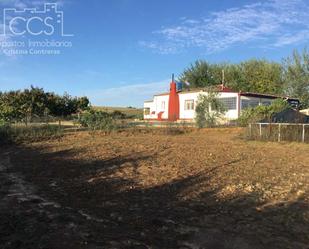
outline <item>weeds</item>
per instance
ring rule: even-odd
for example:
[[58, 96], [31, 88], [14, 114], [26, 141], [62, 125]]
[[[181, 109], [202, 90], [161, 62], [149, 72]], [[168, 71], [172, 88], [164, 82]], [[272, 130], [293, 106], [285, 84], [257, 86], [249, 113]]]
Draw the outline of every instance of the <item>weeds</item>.
[[16, 143], [23, 142], [30, 142], [58, 138], [62, 136], [64, 131], [62, 127], [55, 125], [38, 125], [34, 126], [34, 125], [30, 126], [20, 125], [10, 125], [6, 124], [0, 126], [0, 144], [4, 144], [18, 142]]

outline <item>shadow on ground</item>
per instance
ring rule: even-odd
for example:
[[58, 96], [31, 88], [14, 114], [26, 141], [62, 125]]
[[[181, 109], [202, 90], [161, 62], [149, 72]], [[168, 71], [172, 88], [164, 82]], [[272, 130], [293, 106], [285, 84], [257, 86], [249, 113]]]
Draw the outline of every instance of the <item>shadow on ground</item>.
[[[308, 203], [304, 200], [305, 192], [297, 199], [271, 203], [259, 203], [261, 193], [253, 191], [249, 193], [228, 198], [219, 198], [220, 187], [216, 188], [207, 185], [209, 181], [223, 165], [217, 165], [202, 174], [190, 176], [150, 187], [144, 187], [134, 180], [121, 177], [118, 173], [125, 169], [138, 174], [139, 163], [154, 159], [155, 155], [140, 153], [99, 160], [82, 161], [75, 159], [76, 150], [68, 150], [57, 152], [45, 152], [44, 148], [35, 149], [28, 147], [12, 147], [2, 152], [0, 159], [12, 165], [0, 173], [1, 179], [0, 197], [2, 201], [0, 213], [0, 248], [157, 248], [207, 248], [212, 249], [281, 248], [309, 248]], [[36, 199], [18, 198], [18, 196], [8, 196], [16, 177], [24, 178], [24, 183], [33, 186], [33, 192], [56, 204], [53, 208]], [[191, 197], [189, 193], [197, 193]], [[4, 159], [7, 154], [10, 158]]]

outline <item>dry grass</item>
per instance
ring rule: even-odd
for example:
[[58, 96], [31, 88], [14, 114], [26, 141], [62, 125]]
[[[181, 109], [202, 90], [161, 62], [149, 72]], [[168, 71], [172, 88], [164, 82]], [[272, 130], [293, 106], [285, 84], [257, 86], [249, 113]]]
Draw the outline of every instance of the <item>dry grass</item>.
[[104, 111], [110, 113], [114, 112], [115, 111], [119, 111], [123, 113], [128, 116], [143, 116], [143, 109], [141, 108], [137, 108], [119, 107], [110, 107], [94, 106], [93, 109], [100, 111]]

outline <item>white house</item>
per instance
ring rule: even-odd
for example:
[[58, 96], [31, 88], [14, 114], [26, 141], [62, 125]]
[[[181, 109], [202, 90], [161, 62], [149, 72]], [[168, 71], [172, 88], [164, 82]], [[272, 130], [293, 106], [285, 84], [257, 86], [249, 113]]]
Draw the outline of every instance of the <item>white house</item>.
[[[206, 89], [186, 89], [178, 91], [176, 89], [176, 83], [172, 82], [170, 88], [170, 92], [154, 95], [153, 100], [144, 102], [144, 120], [155, 120], [162, 121], [166, 120], [173, 121], [194, 121], [195, 115], [195, 109], [199, 95], [202, 94], [206, 95], [208, 94]], [[218, 85], [218, 97], [224, 104], [227, 110], [223, 118], [227, 122], [235, 120], [239, 117], [242, 110], [249, 107], [255, 107], [259, 105], [270, 105], [272, 101], [278, 98], [284, 98], [294, 107], [298, 108], [299, 104], [299, 100], [294, 98], [284, 97], [267, 94], [263, 94], [247, 92], [239, 92], [231, 90], [223, 85]]]

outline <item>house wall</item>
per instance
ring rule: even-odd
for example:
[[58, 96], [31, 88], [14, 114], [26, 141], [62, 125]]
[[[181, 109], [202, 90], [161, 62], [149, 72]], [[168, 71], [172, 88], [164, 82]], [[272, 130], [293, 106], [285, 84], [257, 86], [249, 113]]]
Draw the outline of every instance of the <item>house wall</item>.
[[[260, 97], [242, 96], [236, 92], [219, 92], [219, 98], [225, 98], [236, 97], [236, 108], [232, 110], [228, 110], [225, 114], [223, 118], [222, 122], [233, 120], [236, 120], [239, 116], [242, 110], [248, 107], [254, 107], [260, 105], [269, 105], [277, 98], [269, 98], [265, 97], [259, 98]], [[179, 92], [179, 97], [180, 113], [179, 120], [193, 120], [195, 117], [195, 110], [198, 99], [199, 94], [207, 95], [207, 92], [200, 91], [198, 92]], [[144, 115], [144, 119], [158, 119], [158, 114], [163, 111], [162, 119], [168, 119], [168, 109], [169, 95], [158, 95], [154, 97], [153, 102], [144, 102], [144, 108], [150, 108], [150, 113], [149, 115]], [[194, 110], [185, 110], [185, 104], [186, 100], [194, 100]], [[154, 114], [151, 113], [154, 112]]]
[[[201, 92], [203, 91], [200, 92], [180, 94], [179, 93], [180, 99], [180, 119], [194, 119], [195, 117], [195, 110], [185, 110], [185, 101], [188, 100], [194, 100], [194, 104], [195, 108], [198, 101], [198, 97], [200, 94], [207, 95], [207, 92]], [[234, 97], [236, 98], [236, 109], [227, 111], [224, 116], [224, 119], [229, 120], [233, 120], [238, 118], [238, 93], [222, 92], [223, 93], [219, 93], [219, 98], [223, 98]]]
[[[168, 107], [169, 95], [161, 95], [159, 96], [154, 96], [153, 102], [144, 102], [144, 108], [150, 108], [150, 112], [155, 112], [155, 114], [148, 115], [144, 115], [144, 119], [157, 119], [160, 112], [163, 112], [162, 119], [168, 119]], [[207, 95], [207, 92], [199, 91], [201, 92], [183, 93], [179, 93], [180, 109], [180, 119], [185, 120], [193, 120], [195, 117], [195, 110], [185, 110], [185, 104], [186, 100], [194, 100], [194, 108], [195, 108], [198, 100], [198, 96], [201, 94]], [[236, 110], [228, 110], [225, 114], [224, 119], [229, 120], [237, 119], [239, 110], [238, 109], [238, 93], [227, 93], [223, 92], [219, 94], [219, 98], [236, 97]], [[161, 104], [164, 102], [166, 104]]]
[[180, 110], [180, 117], [178, 118], [186, 120], [187, 119], [194, 119], [195, 115], [195, 110], [185, 110], [185, 101], [188, 100], [194, 100], [194, 108], [196, 107], [197, 99], [199, 94], [202, 93], [203, 92], [198, 93], [193, 93], [179, 94]]
[[[155, 111], [155, 106], [153, 101], [151, 102], [144, 102], [144, 119], [156, 119], [157, 115], [150, 114], [154, 111]], [[145, 115], [145, 110], [146, 108], [150, 108], [150, 113], [149, 115]]]
[[[168, 105], [169, 95], [163, 95], [161, 96], [154, 96], [154, 98], [152, 102], [144, 102], [144, 111], [146, 107], [147, 108], [150, 108], [150, 115], [145, 115], [144, 113], [144, 119], [157, 119], [160, 112], [163, 112], [162, 117], [162, 119], [168, 119]], [[151, 113], [156, 112], [153, 114]], [[163, 103], [164, 101], [164, 105]]]
[[155, 95], [154, 100], [156, 111], [156, 115], [157, 117], [160, 112], [163, 112], [162, 117], [162, 119], [168, 119], [168, 109], [169, 95], [162, 95], [160, 96], [156, 96]]

